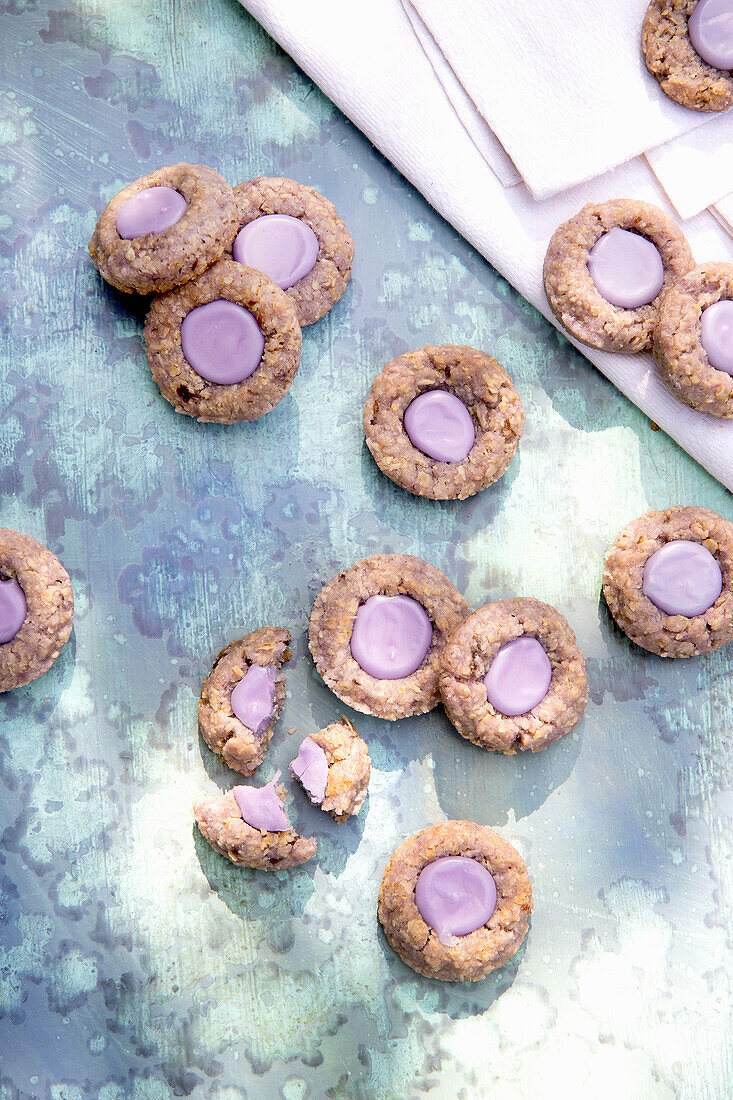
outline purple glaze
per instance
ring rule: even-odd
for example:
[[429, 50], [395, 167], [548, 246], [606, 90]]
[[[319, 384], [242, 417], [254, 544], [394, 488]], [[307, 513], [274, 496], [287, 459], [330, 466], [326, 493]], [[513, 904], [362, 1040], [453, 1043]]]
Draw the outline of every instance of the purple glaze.
[[0, 580], [0, 645], [12, 640], [18, 632], [26, 619], [27, 611], [27, 605], [25, 595], [22, 588], [15, 579], [11, 578], [6, 580]]
[[651, 602], [666, 614], [690, 617], [702, 614], [715, 603], [722, 591], [722, 573], [717, 561], [707, 548], [696, 542], [678, 539], [664, 545], [649, 557], [644, 567], [642, 590]]
[[546, 651], [536, 638], [521, 636], [501, 647], [493, 658], [484, 680], [488, 700], [498, 713], [511, 717], [527, 713], [543, 700], [550, 686], [552, 670]]
[[256, 829], [275, 832], [288, 830], [290, 825], [281, 801], [276, 792], [275, 787], [282, 772], [277, 771], [273, 779], [267, 784], [260, 788], [241, 786], [233, 788], [233, 793], [243, 819], [247, 824]]
[[273, 715], [276, 678], [276, 670], [272, 667], [252, 664], [231, 692], [231, 709], [236, 718], [255, 734], [261, 733], [267, 726]]
[[613, 305], [628, 309], [634, 309], [653, 301], [661, 290], [664, 279], [664, 270], [661, 255], [653, 243], [637, 233], [614, 227], [600, 238], [590, 250], [588, 261], [588, 270], [599, 293]]
[[375, 595], [366, 600], [357, 611], [351, 637], [351, 654], [365, 672], [377, 679], [397, 679], [405, 677], [416, 671], [423, 662], [432, 642], [432, 624], [422, 605], [410, 597], [402, 595], [393, 596]]
[[328, 762], [325, 750], [309, 737], [301, 743], [297, 757], [290, 763], [290, 770], [300, 781], [313, 803], [321, 804], [325, 796], [328, 777]]
[[133, 196], [124, 203], [117, 215], [116, 226], [119, 236], [124, 239], [134, 239], [150, 233], [159, 233], [180, 221], [187, 209], [188, 205], [184, 197], [178, 192], [168, 186], [157, 186], [144, 189]]
[[216, 384], [227, 385], [239, 383], [250, 377], [259, 365], [264, 351], [264, 337], [253, 315], [240, 305], [225, 299], [218, 299], [192, 309], [181, 323], [181, 337], [183, 354], [191, 366], [201, 377]]
[[493, 877], [483, 865], [474, 859], [462, 856], [439, 857], [428, 865], [419, 874], [415, 889], [415, 903], [426, 924], [436, 931], [441, 942], [450, 936], [464, 936], [485, 925], [491, 917], [496, 907], [497, 891]]
[[275, 214], [261, 216], [246, 225], [239, 231], [233, 246], [233, 256], [236, 261], [259, 270], [268, 276], [283, 289], [288, 289], [307, 275], [315, 265], [319, 250], [319, 241], [310, 226], [302, 220], [288, 215]]
[[711, 366], [716, 369], [733, 375], [733, 301], [727, 300], [721, 300], [706, 308], [701, 314], [701, 342]]
[[733, 69], [733, 0], [700, 0], [688, 21], [688, 31], [693, 47], [702, 59], [710, 65], [724, 71]]
[[460, 399], [445, 390], [433, 390], [421, 394], [412, 401], [405, 411], [403, 421], [406, 432], [414, 447], [437, 461], [457, 463], [463, 461], [472, 449], [475, 439], [475, 429], [468, 409]]

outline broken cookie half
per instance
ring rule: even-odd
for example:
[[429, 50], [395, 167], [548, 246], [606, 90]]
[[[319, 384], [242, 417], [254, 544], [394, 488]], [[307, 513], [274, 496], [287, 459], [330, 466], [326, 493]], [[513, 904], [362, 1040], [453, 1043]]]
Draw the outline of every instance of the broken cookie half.
[[291, 658], [289, 649], [290, 635], [285, 628], [265, 626], [229, 643], [217, 656], [212, 670], [203, 683], [198, 711], [199, 724], [206, 743], [232, 769], [246, 776], [252, 775], [263, 760], [286, 694], [285, 678], [280, 666]]
[[343, 717], [341, 721], [330, 725], [307, 737], [301, 744], [297, 757], [291, 762], [290, 769], [303, 787], [311, 802], [330, 814], [337, 823], [344, 823], [348, 817], [358, 813], [365, 799], [370, 776], [371, 763], [367, 745], [347, 718]]
[[266, 870], [294, 867], [314, 857], [317, 849], [316, 839], [301, 836], [292, 829], [283, 805], [287, 790], [277, 782], [281, 774], [278, 770], [271, 782], [262, 787], [239, 786], [216, 798], [200, 801], [194, 804], [194, 813], [198, 828], [214, 849], [236, 865]]

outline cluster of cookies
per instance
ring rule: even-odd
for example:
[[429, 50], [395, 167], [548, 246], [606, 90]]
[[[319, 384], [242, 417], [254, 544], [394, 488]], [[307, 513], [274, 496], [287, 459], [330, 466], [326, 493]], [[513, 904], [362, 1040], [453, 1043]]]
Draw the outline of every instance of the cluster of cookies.
[[[250, 777], [262, 763], [287, 692], [282, 666], [290, 659], [288, 630], [265, 626], [226, 646], [217, 657], [211, 672], [203, 683], [198, 710], [200, 728], [207, 744], [231, 769]], [[298, 865], [316, 855], [316, 839], [302, 837], [292, 829], [284, 809], [285, 787], [277, 784], [280, 772], [265, 787], [238, 786], [218, 798], [195, 803], [194, 812], [199, 829], [212, 846], [234, 864], [261, 869], [286, 868]], [[341, 823], [359, 812], [366, 795], [371, 770], [368, 748], [347, 717], [303, 739], [290, 768], [311, 801]]]
[[[568, 621], [554, 608], [531, 597], [500, 600], [474, 611], [443, 572], [419, 557], [392, 554], [368, 557], [333, 577], [316, 597], [309, 621], [309, 646], [316, 667], [329, 688], [352, 709], [391, 721], [427, 713], [441, 703], [460, 735], [485, 749], [510, 754], [525, 750], [540, 751], [575, 728], [589, 699], [585, 662]], [[525, 863], [514, 848], [492, 831], [471, 822], [451, 821], [430, 827], [405, 842], [393, 855], [382, 878], [378, 912], [388, 940], [403, 960], [420, 973], [444, 980], [478, 980], [517, 952], [528, 930], [533, 897]], [[707, 653], [733, 639], [733, 524], [706, 509], [674, 508], [641, 516], [622, 531], [606, 557], [602, 588], [614, 620], [635, 643], [663, 657], [686, 657]], [[288, 631], [268, 626], [223, 649], [200, 694], [199, 721], [206, 743], [237, 771], [250, 776], [262, 762], [285, 694], [281, 665], [288, 657]], [[290, 827], [281, 805], [286, 790], [275, 787], [278, 776], [263, 788], [242, 787], [194, 808], [199, 828], [215, 848], [235, 863], [260, 868], [293, 866], [315, 855], [315, 840], [299, 836]], [[313, 801], [340, 821], [361, 807], [369, 776], [368, 750], [347, 719], [306, 739], [291, 766]]]
[[[354, 244], [331, 204], [312, 189], [284, 179], [259, 178], [233, 189], [212, 168], [177, 164], [127, 186], [102, 212], [89, 249], [103, 277], [123, 291], [154, 295], [144, 330], [152, 375], [177, 411], [225, 423], [262, 416], [283, 397], [298, 367], [302, 326], [317, 320], [340, 298], [350, 276]], [[569, 623], [555, 608], [532, 598], [509, 598], [473, 610], [444, 573], [419, 558], [391, 553], [366, 558], [332, 578], [317, 597], [310, 616], [309, 647], [317, 669], [334, 694], [357, 711], [393, 721], [426, 713], [441, 703], [459, 735], [492, 752], [540, 751], [576, 727], [589, 698], [585, 662]], [[730, 354], [729, 307], [733, 284], [727, 264], [697, 268], [682, 232], [665, 214], [644, 203], [628, 201], [589, 206], [554, 234], [544, 266], [548, 297], [558, 318], [578, 340], [606, 350], [642, 351], [653, 345], [661, 368], [685, 399], [719, 415], [733, 415], [733, 372], [712, 364]], [[401, 488], [432, 499], [465, 499], [502, 477], [516, 451], [525, 421], [521, 402], [509, 375], [489, 354], [467, 346], [443, 345], [406, 353], [389, 364], [375, 377], [362, 414], [367, 444], [380, 469]], [[526, 865], [511, 845], [475, 822], [451, 821], [430, 827], [405, 842], [392, 856], [381, 882], [378, 911], [388, 942], [417, 972], [445, 980], [477, 980], [514, 955], [527, 933], [533, 898]], [[625, 528], [607, 555], [602, 587], [613, 618], [633, 642], [663, 657], [686, 657], [709, 652], [733, 639], [733, 525], [710, 510], [674, 507], [644, 516]], [[262, 764], [284, 701], [290, 634], [281, 627], [263, 627], [224, 647], [201, 689], [198, 720], [205, 742], [233, 771], [250, 778]], [[48, 669], [69, 637], [74, 606], [68, 575], [51, 553], [27, 536], [0, 529], [0, 692], [26, 683]], [[294, 867], [316, 855], [316, 840], [299, 835], [288, 822], [279, 772], [266, 786], [242, 785], [193, 807], [198, 827], [214, 849], [237, 865], [265, 869]], [[361, 810], [370, 777], [369, 748], [345, 717], [303, 739], [289, 768], [312, 802], [341, 823]]]
[[105, 206], [88, 247], [91, 257], [104, 278], [122, 292], [154, 296], [147, 315], [144, 332], [148, 362], [155, 382], [176, 411], [206, 422], [230, 423], [258, 419], [282, 400], [296, 376], [300, 361], [302, 328], [320, 319], [342, 296], [350, 278], [354, 252], [353, 241], [332, 204], [314, 189], [285, 178], [256, 178], [232, 188], [212, 167], [180, 164], [158, 170], [126, 186]]
[[652, 350], [663, 381], [674, 394], [691, 407], [717, 417], [733, 418], [733, 265], [721, 262], [696, 265], [689, 245], [680, 227], [663, 211], [644, 201], [628, 199], [588, 204], [578, 214], [558, 227], [550, 240], [544, 263], [544, 282], [548, 301], [556, 318], [576, 340], [603, 351], [633, 353]]

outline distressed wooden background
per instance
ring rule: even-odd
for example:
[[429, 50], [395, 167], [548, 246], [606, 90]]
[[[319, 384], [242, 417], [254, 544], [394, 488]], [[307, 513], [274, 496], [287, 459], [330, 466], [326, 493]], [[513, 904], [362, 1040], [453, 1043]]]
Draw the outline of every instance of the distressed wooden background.
[[[732, 516], [730, 496], [623, 398], [442, 222], [232, 0], [1, 0], [0, 221], [3, 273], [0, 397], [0, 524], [29, 532], [56, 551], [71, 572], [78, 606], [73, 639], [50, 675], [1, 699], [3, 964], [0, 974], [0, 1094], [4, 1100], [156, 1100], [174, 1095], [231, 1100], [574, 1097], [727, 1100], [733, 1093], [731, 1057], [731, 677], [733, 653], [668, 664], [634, 649], [615, 628], [599, 599], [602, 554], [622, 524], [651, 507], [693, 502]], [[496, 758], [461, 741], [441, 713], [393, 725], [352, 715], [370, 745], [375, 769], [368, 802], [358, 820], [338, 828], [294, 794], [293, 818], [319, 841], [319, 860], [290, 873], [260, 874], [230, 868], [193, 834], [190, 801], [234, 782], [198, 739], [195, 698], [215, 652], [230, 638], [265, 622], [289, 625], [295, 640], [286, 711], [260, 777], [291, 759], [297, 738], [341, 713], [306, 656], [305, 629], [313, 596], [336, 569], [373, 551], [419, 553], [449, 573], [474, 606], [514, 592], [550, 600], [567, 614], [588, 657], [592, 699], [578, 731], [536, 758]], [[305, 335], [301, 372], [285, 401], [261, 422], [227, 428], [196, 424], [173, 413], [150, 380], [141, 345], [141, 318], [96, 276], [84, 249], [101, 205], [129, 179], [181, 159], [214, 165], [233, 183], [260, 173], [290, 175], [327, 193], [351, 227], [358, 248], [354, 281], [338, 308]], [[420, 980], [391, 954], [376, 926], [375, 903], [381, 869], [400, 839], [443, 816], [471, 818], [499, 828], [527, 857], [537, 896], [532, 931], [519, 959], [482, 983], [464, 988]], [[501, 484], [465, 504], [437, 504], [404, 495], [377, 472], [362, 441], [361, 406], [374, 372], [405, 349], [450, 340], [488, 349], [510, 370], [524, 400], [528, 427], [517, 458]]]

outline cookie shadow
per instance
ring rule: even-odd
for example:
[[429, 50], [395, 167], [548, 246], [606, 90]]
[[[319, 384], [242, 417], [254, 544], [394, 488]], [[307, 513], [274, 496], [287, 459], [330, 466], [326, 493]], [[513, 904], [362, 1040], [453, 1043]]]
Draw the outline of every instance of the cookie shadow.
[[302, 917], [304, 909], [314, 890], [313, 873], [318, 864], [317, 858], [292, 869], [266, 871], [236, 866], [213, 849], [194, 823], [192, 827], [194, 847], [202, 871], [212, 890], [235, 916], [244, 921], [262, 921], [264, 938], [274, 953], [285, 953], [295, 944], [294, 922]]
[[419, 975], [403, 962], [388, 943], [383, 928], [379, 926], [378, 941], [391, 977], [387, 989], [420, 983], [432, 999], [437, 998], [436, 1009], [452, 1019], [457, 1020], [483, 1015], [514, 983], [525, 954], [527, 941], [531, 930], [531, 922], [530, 929], [518, 951], [508, 962], [477, 982], [448, 982]]
[[479, 527], [488, 526], [502, 510], [521, 467], [521, 444], [504, 475], [491, 485], [465, 500], [436, 500], [416, 495], [392, 482], [378, 467], [364, 439], [361, 452], [361, 469], [363, 486], [381, 526], [387, 526], [401, 532], [405, 521], [411, 522], [426, 542], [444, 546], [448, 531], [456, 524], [470, 534]]
[[17, 718], [22, 710], [25, 720], [42, 727], [47, 726], [64, 694], [70, 687], [74, 677], [76, 665], [76, 634], [73, 628], [69, 639], [55, 662], [49, 670], [41, 676], [27, 684], [0, 694], [0, 720]]
[[437, 739], [432, 748], [436, 792], [441, 808], [449, 819], [472, 820], [490, 827], [507, 824], [511, 810], [516, 820], [526, 817], [538, 809], [554, 791], [564, 784], [571, 774], [581, 750], [584, 720], [572, 731], [547, 748], [535, 753], [524, 751], [511, 756], [488, 751], [460, 737], [445, 716], [445, 736]]
[[[297, 830], [304, 835], [316, 837], [318, 848], [316, 859], [321, 869], [326, 873], [337, 876], [343, 871], [349, 858], [356, 853], [361, 843], [369, 810], [369, 793], [358, 814], [349, 818], [340, 825], [318, 807], [311, 804], [302, 791], [293, 791], [293, 801], [289, 807], [291, 819], [297, 817]], [[299, 786], [294, 779], [293, 787]]]

